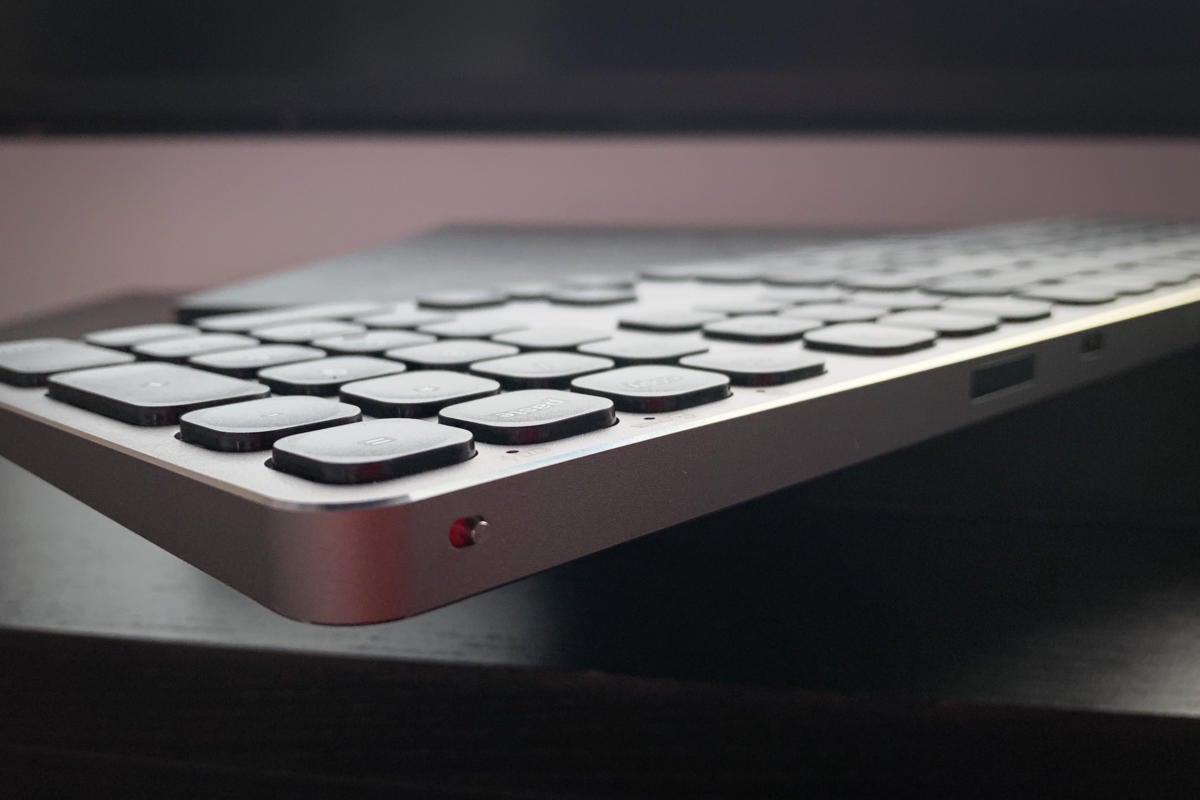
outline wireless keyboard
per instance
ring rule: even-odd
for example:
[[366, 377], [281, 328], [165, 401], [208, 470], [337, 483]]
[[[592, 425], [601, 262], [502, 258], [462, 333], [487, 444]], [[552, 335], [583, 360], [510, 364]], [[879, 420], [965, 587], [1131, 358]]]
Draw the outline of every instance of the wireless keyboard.
[[[628, 246], [644, 234], [613, 232], [603, 241], [553, 233], [550, 251], [523, 247], [529, 236], [492, 232], [470, 262], [448, 267], [420, 245], [361, 254], [183, 301], [179, 320], [91, 332], [80, 339], [47, 338], [0, 343], [1, 452], [149, 539], [284, 615], [320, 623], [365, 623], [407, 616], [1068, 390], [1200, 342], [1200, 227], [1188, 224], [1058, 221], [929, 234], [754, 248], [732, 234], [668, 259], [651, 247]], [[467, 235], [439, 239], [441, 251], [470, 248]], [[588, 271], [571, 268], [585, 251], [620, 257], [583, 259]]]

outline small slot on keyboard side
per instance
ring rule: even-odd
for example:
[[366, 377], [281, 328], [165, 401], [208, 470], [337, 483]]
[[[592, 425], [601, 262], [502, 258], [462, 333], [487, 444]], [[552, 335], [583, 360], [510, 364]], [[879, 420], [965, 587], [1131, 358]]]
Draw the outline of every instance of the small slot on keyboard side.
[[973, 400], [978, 399], [1031, 382], [1035, 376], [1035, 356], [1030, 354], [1021, 357], [973, 370], [970, 377], [970, 396]]

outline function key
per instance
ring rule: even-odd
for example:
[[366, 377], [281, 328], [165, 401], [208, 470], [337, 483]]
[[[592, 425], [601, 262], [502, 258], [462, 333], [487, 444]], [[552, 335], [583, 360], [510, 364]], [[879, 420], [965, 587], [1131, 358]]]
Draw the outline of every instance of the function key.
[[1114, 289], [1097, 284], [1078, 282], [1064, 282], [1062, 283], [1039, 285], [1028, 287], [1021, 293], [1022, 297], [1070, 305], [1095, 305], [1114, 301], [1119, 293]]
[[613, 367], [615, 363], [609, 359], [576, 353], [547, 351], [541, 351], [473, 363], [470, 368], [473, 373], [498, 380], [505, 389], [567, 388], [573, 378]]
[[590, 306], [609, 305], [636, 301], [637, 297], [633, 290], [626, 288], [608, 288], [604, 287], [582, 288], [574, 288], [569, 287], [556, 290], [546, 296], [551, 303], [563, 305]]
[[245, 378], [255, 377], [259, 369], [321, 358], [325, 356], [324, 351], [307, 346], [274, 344], [243, 349], [204, 354], [190, 358], [188, 364], [232, 377]]
[[665, 412], [678, 410], [724, 399], [730, 395], [730, 379], [722, 374], [669, 365], [639, 365], [621, 368], [575, 379], [571, 385], [577, 391], [597, 395], [611, 399], [619, 410], [641, 412]]
[[129, 349], [136, 345], [149, 342], [196, 335], [199, 331], [193, 327], [174, 324], [149, 324], [109, 329], [85, 334], [82, 338], [90, 344], [117, 349]]
[[315, 346], [331, 353], [351, 355], [378, 355], [395, 348], [430, 343], [436, 340], [434, 336], [406, 330], [389, 330], [380, 329], [356, 333], [352, 333], [317, 339], [311, 343]]
[[999, 318], [982, 314], [937, 310], [909, 310], [888, 315], [878, 320], [881, 324], [932, 330], [943, 336], [952, 337], [963, 337], [977, 335], [997, 330], [1000, 322]]
[[805, 342], [808, 347], [815, 349], [863, 355], [893, 355], [915, 351], [932, 346], [936, 340], [936, 334], [930, 330], [865, 323], [842, 323], [814, 330], [805, 335]]
[[251, 335], [266, 342], [279, 343], [305, 344], [319, 338], [341, 336], [365, 331], [365, 327], [361, 324], [332, 320], [315, 321], [285, 324], [252, 329]]
[[271, 465], [278, 470], [319, 482], [339, 484], [357, 484], [397, 478], [469, 460], [475, 453], [473, 438], [466, 430], [414, 419], [383, 419], [354, 423], [286, 437], [275, 442]]
[[346, 319], [380, 312], [381, 308], [377, 303], [355, 302], [341, 302], [287, 307], [267, 310], [217, 315], [195, 319], [196, 326], [206, 330], [226, 332], [248, 332], [253, 329], [294, 322], [328, 319]]
[[847, 291], [831, 286], [800, 286], [776, 288], [759, 296], [761, 300], [789, 304], [836, 302], [845, 299], [847, 295]]
[[128, 363], [134, 360], [133, 356], [108, 349], [61, 338], [40, 338], [0, 343], [0, 381], [17, 386], [28, 387], [45, 385], [50, 375], [60, 372]]
[[688, 367], [719, 372], [728, 376], [733, 384], [758, 387], [784, 384], [816, 376], [825, 373], [824, 361], [806, 353], [788, 348], [772, 348], [755, 351], [708, 353], [683, 358], [680, 363]]
[[122, 421], [145, 426], [174, 424], [186, 412], [215, 405], [264, 397], [268, 394], [268, 388], [262, 385], [172, 364], [156, 362], [139, 362], [62, 374], [49, 378], [49, 397]]
[[314, 397], [281, 396], [212, 407], [186, 413], [180, 419], [180, 437], [183, 441], [219, 451], [238, 452], [266, 450], [282, 437], [361, 420], [361, 413], [358, 407]]
[[131, 350], [139, 357], [182, 364], [192, 357], [209, 353], [252, 347], [259, 343], [256, 339], [239, 334], [225, 333], [203, 333], [198, 335], [149, 342], [135, 346]]
[[463, 339], [459, 340], [443, 341], [391, 350], [386, 353], [387, 357], [401, 361], [415, 368], [452, 369], [464, 369], [474, 362], [514, 355], [520, 351], [514, 346], [483, 340]]
[[703, 325], [723, 318], [724, 314], [683, 309], [670, 309], [658, 311], [643, 311], [621, 317], [618, 322], [619, 327], [627, 329], [666, 333], [699, 330]]
[[759, 343], [774, 343], [791, 341], [801, 338], [805, 332], [821, 326], [822, 322], [816, 320], [768, 315], [746, 315], [711, 323], [705, 326], [703, 335], [709, 338]]
[[452, 321], [421, 326], [419, 331], [443, 338], [470, 339], [482, 339], [505, 333], [522, 329], [527, 326], [520, 323], [505, 319], [488, 317], [470, 317]]
[[862, 291], [856, 292], [848, 298], [848, 302], [859, 305], [876, 306], [895, 311], [926, 309], [936, 309], [945, 301], [944, 297], [930, 294], [920, 290], [909, 291]]
[[444, 370], [419, 370], [345, 384], [341, 389], [341, 399], [360, 407], [367, 414], [378, 417], [426, 417], [434, 415], [445, 406], [496, 394], [500, 392], [500, 384], [496, 380]]
[[411, 329], [423, 326], [453, 321], [454, 316], [450, 314], [419, 310], [395, 310], [387, 312], [357, 317], [355, 320], [371, 328], [398, 329]]
[[726, 300], [724, 301], [706, 303], [696, 307], [699, 311], [733, 316], [771, 314], [779, 311], [788, 306], [788, 302], [783, 302], [760, 300]]
[[830, 303], [826, 304], [806, 304], [784, 311], [782, 316], [816, 320], [826, 323], [857, 322], [866, 322], [876, 319], [884, 314], [886, 310], [877, 306], [870, 306], [847, 303]]
[[707, 345], [689, 337], [645, 337], [641, 338], [625, 337], [584, 345], [579, 348], [580, 352], [609, 358], [619, 366], [658, 363], [676, 363], [681, 357], [708, 351]]
[[367, 356], [336, 356], [332, 357], [268, 368], [259, 371], [258, 377], [274, 391], [283, 394], [295, 394], [325, 396], [336, 395], [342, 384], [404, 371], [406, 366], [395, 361]]
[[480, 441], [504, 444], [529, 444], [559, 439], [608, 427], [616, 423], [613, 403], [609, 399], [556, 390], [535, 389], [510, 392], [446, 407], [439, 414], [439, 422], [461, 427], [473, 432]]
[[421, 308], [461, 310], [500, 306], [508, 301], [508, 296], [496, 291], [485, 289], [465, 289], [461, 290], [450, 290], [433, 293], [417, 298], [417, 305]]
[[1032, 321], [1050, 316], [1052, 307], [1049, 302], [1009, 297], [957, 297], [946, 299], [943, 304], [945, 309], [973, 313], [981, 313], [995, 316], [1006, 322], [1015, 322]]
[[530, 328], [494, 336], [493, 341], [514, 345], [526, 350], [555, 350], [570, 349], [580, 345], [609, 338], [612, 334], [602, 330], [568, 327], [543, 327], [541, 328]]

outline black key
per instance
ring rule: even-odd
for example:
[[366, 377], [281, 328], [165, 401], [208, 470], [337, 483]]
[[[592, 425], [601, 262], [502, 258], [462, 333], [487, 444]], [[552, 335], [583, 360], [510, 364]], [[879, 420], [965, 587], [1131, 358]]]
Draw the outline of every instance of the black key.
[[749, 386], [768, 386], [789, 383], [825, 373], [824, 361], [802, 352], [788, 348], [773, 348], [754, 352], [741, 352], [709, 353], [683, 358], [680, 363], [685, 366], [722, 373], [729, 377], [733, 384]]
[[0, 381], [17, 386], [28, 387], [45, 385], [49, 376], [58, 372], [128, 363], [134, 360], [133, 356], [108, 349], [61, 338], [40, 338], [0, 343]]
[[258, 346], [246, 349], [217, 352], [193, 357], [187, 361], [191, 365], [233, 377], [246, 378], [255, 377], [260, 369], [287, 364], [323, 358], [325, 355], [324, 351], [307, 346], [275, 344]]
[[621, 273], [586, 273], [569, 276], [563, 279], [561, 283], [562, 287], [577, 288], [591, 288], [624, 289], [630, 290], [635, 287], [637, 276], [630, 273]]
[[361, 410], [355, 406], [315, 397], [283, 396], [223, 405], [189, 412], [180, 417], [180, 437], [183, 441], [215, 450], [234, 452], [268, 450], [279, 438], [361, 420]]
[[800, 286], [776, 288], [759, 296], [761, 300], [788, 304], [836, 302], [846, 298], [847, 292], [839, 288], [831, 286]]
[[761, 343], [771, 343], [792, 341], [801, 338], [805, 332], [821, 326], [822, 321], [770, 315], [745, 315], [708, 324], [704, 328], [703, 335], [709, 338]]
[[843, 323], [814, 330], [805, 335], [805, 343], [809, 348], [838, 352], [866, 355], [890, 355], [906, 353], [932, 346], [937, 339], [934, 331], [881, 325], [870, 323]]
[[429, 343], [436, 341], [434, 336], [407, 330], [391, 330], [380, 329], [323, 338], [314, 340], [311, 345], [335, 354], [355, 355], [379, 355], [391, 349]]
[[549, 389], [535, 389], [511, 392], [445, 407], [439, 414], [439, 422], [461, 427], [473, 432], [479, 441], [503, 444], [530, 444], [564, 438], [611, 426], [617, 422], [613, 404], [609, 399]]
[[724, 399], [730, 395], [730, 379], [723, 374], [667, 365], [641, 365], [620, 368], [575, 379], [571, 385], [574, 390], [610, 398], [619, 410], [652, 413], [674, 411]]
[[415, 419], [382, 419], [354, 423], [286, 437], [277, 441], [273, 448], [272, 466], [278, 470], [319, 482], [339, 484], [359, 484], [397, 478], [469, 460], [475, 455], [475, 446], [470, 431]]
[[1076, 282], [1064, 282], [1026, 287], [1021, 293], [1022, 297], [1070, 305], [1096, 305], [1114, 301], [1117, 296], [1117, 290], [1096, 284]]
[[880, 324], [932, 330], [940, 335], [950, 337], [963, 337], [977, 335], [996, 330], [1000, 322], [998, 317], [981, 314], [938, 310], [909, 310], [887, 315], [879, 319]]
[[659, 363], [676, 363], [681, 357], [708, 351], [707, 345], [688, 337], [681, 339], [673, 337], [652, 337], [636, 338], [629, 337], [608, 340], [581, 346], [579, 352], [610, 358], [618, 366]]
[[957, 297], [947, 299], [942, 303], [945, 309], [971, 313], [981, 313], [995, 316], [1004, 321], [1013, 322], [1030, 321], [1050, 317], [1052, 305], [1044, 301], [1007, 297]]
[[381, 312], [379, 304], [362, 302], [341, 302], [287, 307], [260, 311], [244, 312], [211, 316], [195, 320], [195, 325], [205, 330], [227, 332], [248, 332], [252, 329], [294, 322], [328, 319], [346, 319]]
[[473, 363], [470, 368], [473, 373], [498, 380], [506, 390], [529, 389], [567, 388], [573, 378], [614, 367], [614, 362], [610, 359], [576, 353], [547, 351], [542, 351]]
[[488, 317], [469, 317], [448, 322], [431, 324], [420, 327], [418, 331], [444, 338], [469, 339], [483, 339], [500, 334], [523, 329], [525, 325], [511, 320]]
[[711, 283], [747, 283], [761, 280], [761, 268], [752, 264], [730, 263], [721, 263], [696, 266], [691, 274], [693, 278], [702, 282]]
[[474, 362], [514, 355], [520, 351], [514, 346], [488, 341], [468, 339], [461, 339], [414, 346], [388, 351], [387, 357], [401, 361], [414, 368], [453, 369], [464, 369]]
[[683, 332], [701, 329], [703, 325], [723, 318], [724, 314], [683, 309], [673, 309], [658, 311], [645, 311], [620, 317], [618, 324], [620, 328], [658, 332]]
[[265, 342], [289, 344], [308, 344], [319, 338], [340, 336], [365, 332], [365, 326], [356, 323], [334, 320], [319, 320], [270, 326], [252, 329], [251, 335]]
[[469, 289], [450, 290], [433, 293], [417, 298], [416, 304], [421, 308], [456, 310], [461, 310], [501, 306], [509, 300], [508, 296], [500, 292], [486, 289], [473, 290]]
[[173, 324], [148, 324], [103, 330], [85, 334], [82, 338], [90, 344], [117, 349], [129, 349], [136, 345], [149, 342], [196, 335], [200, 332], [195, 327]]
[[859, 291], [851, 295], [847, 300], [851, 304], [880, 307], [894, 311], [926, 309], [936, 309], [944, 302], [946, 298], [924, 292], [920, 290], [908, 291]]
[[355, 321], [359, 322], [371, 328], [398, 329], [414, 329], [422, 326], [454, 321], [454, 315], [444, 313], [420, 310], [395, 310], [388, 312], [357, 317]]
[[198, 335], [149, 342], [132, 347], [132, 352], [142, 358], [184, 364], [192, 357], [205, 354], [256, 346], [259, 342], [253, 338], [239, 334], [225, 333], [204, 333]]
[[546, 297], [552, 303], [566, 305], [591, 306], [608, 305], [636, 301], [637, 297], [633, 290], [621, 288], [562, 288], [551, 293]]
[[787, 307], [790, 303], [784, 302], [757, 300], [727, 300], [723, 301], [706, 303], [696, 307], [699, 311], [733, 316], [771, 314], [779, 311]]
[[766, 284], [781, 286], [824, 286], [835, 282], [846, 274], [845, 270], [837, 267], [827, 266], [799, 266], [791, 268], [782, 268], [765, 271], [762, 278]]
[[129, 423], [146, 426], [174, 424], [186, 412], [215, 405], [265, 397], [268, 393], [267, 386], [173, 364], [156, 362], [139, 362], [57, 375], [48, 379], [49, 394], [52, 398]]
[[562, 350], [575, 348], [580, 345], [609, 338], [612, 334], [602, 330], [568, 327], [543, 327], [541, 328], [529, 328], [492, 337], [494, 341], [513, 345], [525, 350]]
[[327, 358], [268, 368], [259, 371], [258, 378], [277, 393], [328, 396], [336, 395], [342, 384], [405, 371], [405, 366], [395, 361], [368, 356], [336, 356]]
[[864, 271], [847, 273], [838, 279], [838, 284], [844, 287], [855, 289], [885, 291], [895, 291], [915, 289], [921, 280], [911, 274], [899, 272], [888, 272]]
[[501, 384], [491, 379], [444, 370], [418, 370], [346, 384], [341, 389], [342, 400], [359, 406], [367, 414], [378, 417], [425, 417], [434, 415], [445, 406], [499, 393]]
[[821, 321], [827, 323], [856, 322], [866, 322], [876, 319], [886, 313], [885, 309], [875, 306], [869, 306], [846, 303], [831, 303], [827, 304], [805, 304], [782, 312], [781, 316]]

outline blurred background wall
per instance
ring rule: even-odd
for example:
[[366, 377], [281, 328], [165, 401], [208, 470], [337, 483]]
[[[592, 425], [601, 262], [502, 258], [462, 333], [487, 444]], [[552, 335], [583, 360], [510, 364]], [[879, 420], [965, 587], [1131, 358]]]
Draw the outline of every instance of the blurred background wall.
[[1180, 139], [797, 137], [711, 137], [689, 138], [302, 138], [0, 138], [0, 321], [130, 290], [184, 290], [215, 285], [374, 245], [450, 222], [548, 223], [712, 226], [933, 227], [1050, 216], [1200, 217], [1200, 142]]

